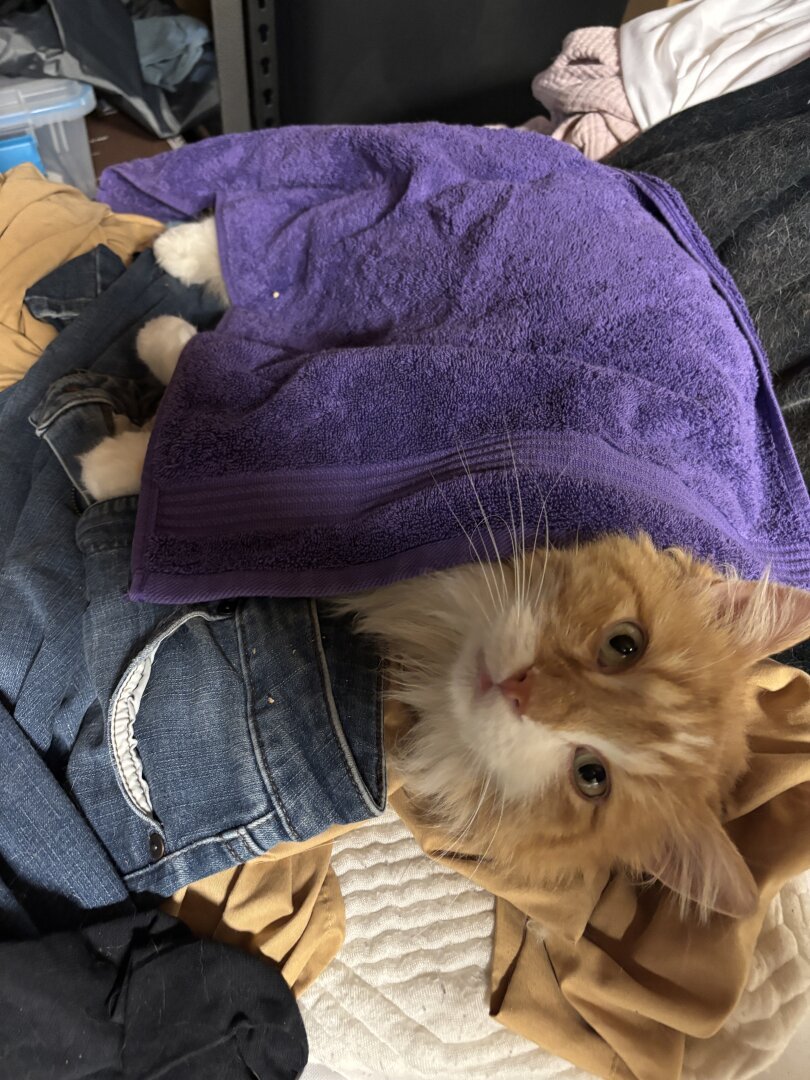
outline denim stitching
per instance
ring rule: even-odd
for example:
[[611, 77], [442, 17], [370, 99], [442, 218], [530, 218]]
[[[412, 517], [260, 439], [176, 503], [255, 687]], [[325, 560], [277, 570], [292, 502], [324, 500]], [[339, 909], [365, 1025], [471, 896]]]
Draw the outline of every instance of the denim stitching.
[[256, 689], [253, 683], [250, 668], [247, 663], [248, 647], [244, 637], [242, 622], [242, 606], [238, 603], [234, 616], [234, 622], [237, 634], [237, 645], [243, 679], [246, 691], [246, 713], [250, 737], [257, 766], [279, 817], [293, 840], [300, 841], [301, 837], [293, 826], [285, 810], [280, 794], [264, 759], [256, 727], [254, 704], [256, 697]]
[[381, 812], [372, 795], [363, 781], [355, 758], [348, 743], [337, 708], [333, 693], [325, 654], [322, 641], [320, 623], [315, 599], [309, 599], [308, 606], [313, 627], [318, 661], [318, 668], [328, 715], [341, 753], [341, 758], [347, 775], [359, 797], [375, 817]]
[[[201, 839], [166, 855], [161, 860], [161, 865], [165, 866], [177, 861], [200, 848], [214, 844], [222, 844], [227, 847], [232, 836], [257, 827], [274, 815], [267, 814], [237, 829]], [[124, 875], [124, 881], [132, 881], [147, 874], [154, 874], [154, 865], [148, 865]], [[265, 854], [264, 849], [258, 848], [252, 840], [251, 844], [256, 850], [256, 855]]]

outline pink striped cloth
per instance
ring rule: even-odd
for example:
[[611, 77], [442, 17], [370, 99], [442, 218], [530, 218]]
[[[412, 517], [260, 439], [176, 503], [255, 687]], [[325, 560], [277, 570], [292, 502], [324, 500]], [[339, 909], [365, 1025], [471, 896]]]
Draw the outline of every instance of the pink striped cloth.
[[588, 158], [598, 160], [640, 132], [627, 98], [621, 76], [618, 31], [615, 27], [590, 27], [573, 31], [564, 39], [561, 53], [550, 66], [536, 76], [532, 83], [533, 96], [550, 112], [550, 118], [537, 117], [523, 126], [574, 145]]

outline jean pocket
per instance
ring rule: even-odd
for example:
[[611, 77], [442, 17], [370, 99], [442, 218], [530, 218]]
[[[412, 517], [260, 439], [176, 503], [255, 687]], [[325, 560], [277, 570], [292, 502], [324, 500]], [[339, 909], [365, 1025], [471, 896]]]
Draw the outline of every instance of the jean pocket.
[[[96, 779], [104, 762], [124, 800], [115, 816], [132, 819], [160, 833], [163, 854], [168, 856], [264, 816], [272, 809], [254, 747], [240, 627], [241, 604], [231, 601], [183, 606], [166, 606], [132, 602], [128, 596], [131, 543], [137, 500], [128, 498], [99, 502], [84, 512], [77, 527], [77, 542], [84, 558], [88, 601], [83, 620], [84, 653], [103, 719], [97, 747], [89, 750], [96, 760]], [[114, 851], [120, 844], [112, 835], [105, 839]], [[124, 830], [136, 827], [131, 819]]]
[[[191, 673], [199, 686], [212, 679], [212, 656], [205, 656], [208, 651], [218, 652], [219, 648], [213, 637], [192, 633], [190, 625], [194, 620], [212, 623], [229, 619], [231, 614], [197, 608], [174, 612], [161, 624], [155, 627], [151, 636], [132, 658], [112, 694], [106, 711], [109, 746], [119, 786], [130, 807], [143, 818], [166, 827], [153, 801], [139, 745], [140, 728], [138, 721], [161, 648], [166, 647], [166, 652], [185, 653], [190, 669], [175, 680], [175, 687], [185, 699], [185, 712], [191, 717], [195, 709], [194, 695], [184, 694], [181, 685]], [[176, 721], [178, 704], [174, 694], [156, 700], [154, 693], [145, 712], [144, 722], [160, 723], [160, 713], [171, 710]], [[170, 782], [182, 787], [183, 777], [195, 772], [193, 763], [187, 759]], [[178, 755], [169, 755], [169, 762], [182, 756], [181, 747], [175, 746]], [[167, 645], [176, 634], [178, 639]], [[202, 715], [199, 722], [206, 722]]]

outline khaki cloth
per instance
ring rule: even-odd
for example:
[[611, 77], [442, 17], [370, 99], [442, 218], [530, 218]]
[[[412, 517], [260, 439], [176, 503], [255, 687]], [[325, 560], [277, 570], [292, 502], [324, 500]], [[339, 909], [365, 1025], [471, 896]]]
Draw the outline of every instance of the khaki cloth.
[[[728, 830], [749, 865], [761, 890], [757, 914], [742, 921], [715, 915], [705, 926], [682, 921], [663, 887], [640, 889], [622, 877], [589, 883], [569, 890], [528, 889], [502, 868], [444, 858], [439, 860], [470, 876], [498, 897], [493, 955], [491, 1011], [505, 1026], [598, 1076], [619, 1080], [676, 1080], [681, 1074], [685, 1036], [708, 1037], [723, 1025], [746, 986], [754, 946], [770, 902], [787, 880], [810, 867], [810, 678], [802, 672], [770, 662], [763, 665], [751, 687], [758, 709], [749, 770], [730, 801]], [[422, 824], [402, 789], [391, 798], [394, 807], [427, 852], [442, 850], [448, 838]]]
[[[516, 871], [434, 853], [451, 850], [449, 837], [424, 823], [396, 777], [390, 777], [390, 802], [428, 854], [489, 889], [498, 898], [493, 949], [491, 1012], [507, 1027], [597, 1076], [617, 1080], [679, 1080], [686, 1036], [709, 1037], [723, 1025], [746, 986], [753, 951], [768, 905], [784, 883], [810, 866], [810, 676], [770, 662], [760, 668], [750, 688], [758, 707], [749, 769], [730, 802], [728, 829], [760, 885], [758, 913], [744, 921], [715, 916], [704, 926], [681, 920], [662, 887], [638, 888], [622, 877], [555, 891], [526, 886]], [[201, 934], [238, 944], [276, 960], [297, 994], [309, 985], [337, 952], [344, 933], [343, 911], [336, 880], [327, 866], [333, 838], [348, 828], [333, 830], [306, 845], [282, 845], [261, 859], [187, 888], [168, 908]], [[390, 705], [386, 714], [386, 738], [389, 745], [411, 722], [405, 710]]]
[[265, 957], [276, 964], [297, 998], [306, 990], [337, 954], [345, 937], [345, 914], [338, 881], [330, 866], [333, 840], [357, 826], [335, 827], [309, 841], [279, 844], [263, 856], [235, 868], [223, 871], [178, 891], [163, 906], [164, 910], [183, 921], [199, 937], [215, 939]]
[[163, 226], [159, 223], [140, 216], [115, 214], [106, 206], [89, 199], [77, 189], [46, 180], [32, 164], [22, 164], [0, 175], [0, 390], [7, 388], [22, 377], [56, 335], [56, 328], [33, 317], [24, 305], [25, 292], [48, 273], [73, 258], [104, 243], [127, 264], [135, 253], [149, 246]]

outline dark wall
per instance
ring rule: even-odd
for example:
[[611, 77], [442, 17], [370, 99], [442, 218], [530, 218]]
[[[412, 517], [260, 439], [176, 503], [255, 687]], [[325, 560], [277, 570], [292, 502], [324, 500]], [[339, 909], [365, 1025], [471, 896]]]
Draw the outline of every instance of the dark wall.
[[541, 111], [531, 95], [530, 81], [560, 50], [562, 39], [571, 29], [591, 25], [619, 25], [626, 0], [357, 0], [275, 0], [281, 123], [361, 123], [435, 119], [450, 122], [519, 124]]

